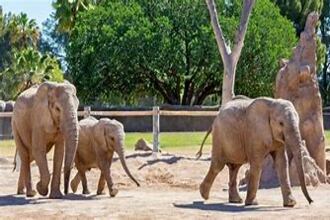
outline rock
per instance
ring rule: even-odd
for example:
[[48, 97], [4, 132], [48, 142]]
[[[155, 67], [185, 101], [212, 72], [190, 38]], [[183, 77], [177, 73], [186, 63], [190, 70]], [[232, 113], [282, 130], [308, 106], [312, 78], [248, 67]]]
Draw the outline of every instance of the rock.
[[149, 142], [142, 138], [138, 140], [135, 145], [135, 151], [139, 151], [137, 150], [144, 151], [152, 151], [152, 144], [148, 143]]
[[[305, 177], [306, 181], [313, 185], [317, 185], [317, 176], [320, 182], [324, 183], [325, 165], [325, 145], [323, 125], [322, 102], [317, 79], [316, 68], [316, 37], [315, 30], [318, 20], [318, 13], [310, 13], [307, 18], [304, 31], [301, 33], [298, 45], [294, 48], [292, 58], [288, 60], [281, 60], [280, 63], [281, 68], [278, 73], [276, 79], [275, 98], [282, 98], [291, 101], [295, 107], [299, 115], [300, 121], [300, 132], [303, 140], [305, 140], [308, 154], [304, 159], [304, 167], [306, 172]], [[261, 182], [267, 182], [269, 172], [274, 174], [274, 169], [271, 169], [272, 166], [264, 166], [261, 178]], [[298, 183], [294, 164], [290, 163], [290, 178], [293, 185], [300, 184]]]

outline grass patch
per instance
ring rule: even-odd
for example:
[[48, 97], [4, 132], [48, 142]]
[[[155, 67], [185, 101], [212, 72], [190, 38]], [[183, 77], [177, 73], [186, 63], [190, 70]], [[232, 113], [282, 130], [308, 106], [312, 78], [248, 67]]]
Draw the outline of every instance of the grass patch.
[[[160, 134], [160, 147], [166, 151], [174, 151], [178, 150], [183, 151], [197, 151], [206, 133], [207, 132], [164, 132]], [[126, 138], [125, 140], [126, 148], [131, 150], [135, 148], [135, 143], [141, 138], [143, 138], [152, 144], [152, 133], [144, 133], [134, 132], [132, 133], [126, 133]], [[5, 156], [13, 156], [15, 152], [15, 144], [13, 140], [7, 140], [3, 141], [0, 141], [0, 155]], [[207, 141], [206, 140], [205, 148], [209, 148], [210, 143], [211, 145], [211, 140], [210, 135]]]
[[[159, 137], [160, 141], [160, 147], [163, 149], [169, 150], [178, 149], [187, 150], [198, 149], [206, 133], [207, 132], [162, 132]], [[135, 144], [140, 138], [144, 138], [146, 140], [150, 143], [152, 143], [152, 133], [126, 133], [126, 138], [125, 142], [128, 149], [134, 149]], [[206, 146], [211, 144], [211, 140], [210, 135], [205, 144]]]
[[[203, 139], [206, 133], [207, 132], [160, 132], [160, 148], [166, 151], [194, 152], [198, 150]], [[152, 143], [152, 133], [144, 133], [134, 132], [132, 133], [126, 133], [126, 147], [131, 150], [134, 149], [135, 144], [140, 138], [144, 138], [146, 140], [150, 143]], [[15, 144], [13, 140], [6, 140], [4, 141], [0, 141], [0, 156], [13, 156], [15, 152]], [[205, 148], [204, 152], [209, 152], [210, 147], [211, 143], [211, 134], [206, 141]], [[326, 142], [326, 146], [330, 147], [330, 131], [325, 131]]]

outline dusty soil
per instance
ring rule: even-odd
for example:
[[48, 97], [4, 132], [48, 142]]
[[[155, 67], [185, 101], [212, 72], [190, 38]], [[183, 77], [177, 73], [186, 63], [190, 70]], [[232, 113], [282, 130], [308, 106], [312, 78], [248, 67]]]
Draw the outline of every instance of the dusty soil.
[[[125, 175], [118, 160], [113, 161], [112, 175], [119, 192], [115, 198], [111, 198], [107, 195], [95, 196], [99, 170], [93, 170], [87, 174], [91, 195], [85, 196], [80, 194], [82, 189], [78, 187], [78, 193], [70, 194], [59, 200], [53, 200], [43, 197], [27, 198], [15, 195], [18, 172], [12, 172], [12, 157], [0, 158], [0, 219], [91, 219], [95, 218], [100, 219], [209, 219], [308, 219], [315, 217], [319, 219], [330, 219], [330, 185], [322, 185], [317, 188], [309, 187], [310, 193], [315, 202], [311, 205], [308, 204], [299, 188], [295, 187], [293, 191], [299, 204], [294, 208], [283, 208], [280, 188], [268, 189], [259, 189], [258, 194], [259, 206], [246, 207], [242, 204], [228, 204], [228, 194], [227, 190], [228, 172], [227, 167], [219, 174], [212, 189], [210, 200], [204, 202], [199, 194], [198, 187], [208, 169], [209, 161], [205, 157], [198, 161], [195, 160], [193, 154], [164, 154], [159, 156], [157, 160], [148, 153], [142, 153], [128, 152], [128, 164], [132, 172], [143, 185], [138, 189]], [[34, 164], [32, 170], [34, 185], [38, 180], [38, 170]], [[240, 192], [244, 198], [246, 193], [244, 189]], [[243, 175], [244, 170], [242, 168], [239, 175]], [[72, 170], [75, 176], [76, 170]]]

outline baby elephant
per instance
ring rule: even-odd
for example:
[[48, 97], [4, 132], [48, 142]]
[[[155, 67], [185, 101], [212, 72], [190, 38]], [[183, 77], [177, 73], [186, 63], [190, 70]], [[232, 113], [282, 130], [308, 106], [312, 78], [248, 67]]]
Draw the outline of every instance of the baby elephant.
[[248, 162], [250, 165], [250, 171], [248, 181], [247, 196], [245, 202], [246, 205], [257, 205], [256, 194], [259, 184], [263, 161], [265, 157], [269, 154], [273, 157], [276, 167], [281, 186], [284, 206], [292, 207], [297, 203], [292, 195], [288, 171], [288, 160], [286, 151], [292, 155], [297, 168], [297, 173], [299, 177], [301, 188], [308, 202], [313, 202], [307, 191], [304, 176], [304, 170], [302, 164], [303, 141], [300, 134], [299, 127], [299, 117], [294, 107], [291, 102], [280, 99], [263, 98], [251, 99], [244, 98], [231, 101], [222, 106], [216, 118], [213, 123], [212, 132], [212, 152], [211, 165], [207, 174], [200, 186], [201, 197], [208, 200], [210, 189], [218, 173], [227, 165], [229, 169], [229, 202], [237, 203], [241, 203], [242, 200], [238, 192], [236, 178], [241, 165]]
[[110, 168], [114, 151], [118, 154], [121, 163], [127, 175], [135, 182], [137, 186], [140, 186], [139, 182], [132, 176], [127, 166], [124, 154], [124, 143], [125, 135], [123, 125], [118, 121], [105, 118], [98, 120], [92, 117], [80, 120], [79, 125], [80, 129], [79, 134], [79, 140], [78, 147], [75, 159], [75, 164], [78, 171], [75, 177], [71, 182], [71, 189], [75, 193], [81, 179], [82, 183], [83, 189], [83, 194], [89, 194], [85, 172], [93, 168], [99, 168], [101, 171], [97, 192], [98, 195], [103, 194], [104, 186], [106, 181], [109, 189], [110, 196], [114, 197], [119, 191], [113, 187], [113, 182], [111, 177]]

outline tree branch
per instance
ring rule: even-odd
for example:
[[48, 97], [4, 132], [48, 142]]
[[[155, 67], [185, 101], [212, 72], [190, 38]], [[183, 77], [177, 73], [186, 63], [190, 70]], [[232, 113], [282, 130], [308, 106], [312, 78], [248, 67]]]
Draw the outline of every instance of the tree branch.
[[227, 64], [230, 58], [230, 53], [231, 53], [230, 49], [225, 42], [225, 39], [219, 22], [218, 17], [217, 10], [215, 5], [214, 0], [206, 0], [207, 6], [209, 11], [211, 22], [215, 36], [216, 36], [216, 40], [218, 47], [220, 53], [224, 64], [225, 65]]
[[233, 47], [232, 57], [234, 64], [235, 67], [238, 61], [244, 44], [244, 40], [248, 24], [250, 15], [253, 7], [255, 3], [255, 0], [244, 0], [243, 9], [240, 21], [240, 24], [237, 30], [236, 31], [234, 43], [234, 49]]

